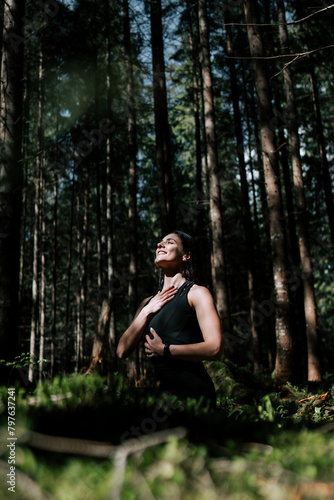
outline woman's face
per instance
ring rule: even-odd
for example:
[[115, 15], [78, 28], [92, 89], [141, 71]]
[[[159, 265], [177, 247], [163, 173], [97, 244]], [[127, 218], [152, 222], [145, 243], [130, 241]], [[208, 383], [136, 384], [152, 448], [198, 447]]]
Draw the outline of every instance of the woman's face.
[[190, 258], [190, 254], [183, 251], [182, 244], [180, 239], [178, 235], [174, 233], [170, 233], [161, 240], [157, 245], [155, 263], [159, 266], [163, 267], [166, 265], [172, 265], [176, 266], [183, 265], [184, 262]]

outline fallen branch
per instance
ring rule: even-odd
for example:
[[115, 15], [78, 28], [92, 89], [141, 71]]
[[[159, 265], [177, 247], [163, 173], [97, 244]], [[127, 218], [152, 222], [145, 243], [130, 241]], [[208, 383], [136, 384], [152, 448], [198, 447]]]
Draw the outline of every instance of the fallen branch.
[[320, 395], [313, 395], [307, 398], [302, 399], [297, 402], [299, 403], [306, 402], [308, 401], [313, 402], [317, 401], [317, 403], [322, 404], [326, 399], [329, 393], [330, 392], [328, 392], [318, 396]]
[[115, 449], [114, 445], [102, 442], [84, 439], [49, 435], [23, 429], [17, 430], [20, 435], [19, 441], [30, 447], [52, 452], [70, 454], [91, 456], [101, 458], [108, 458]]
[[120, 500], [124, 479], [127, 459], [128, 455], [135, 452], [142, 451], [151, 446], [155, 446], [166, 442], [172, 439], [183, 439], [187, 434], [187, 429], [183, 427], [178, 427], [173, 429], [160, 431], [132, 439], [127, 440], [122, 444], [115, 448], [115, 452], [113, 453], [114, 461], [114, 467], [110, 494], [107, 500]]

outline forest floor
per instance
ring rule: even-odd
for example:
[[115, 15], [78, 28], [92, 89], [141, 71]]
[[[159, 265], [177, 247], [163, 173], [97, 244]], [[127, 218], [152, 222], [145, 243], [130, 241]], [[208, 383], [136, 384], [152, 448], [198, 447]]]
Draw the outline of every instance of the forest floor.
[[212, 410], [193, 400], [182, 403], [171, 397], [154, 398], [141, 389], [130, 387], [118, 372], [107, 379], [94, 374], [58, 377], [51, 383], [45, 382], [29, 392], [22, 388], [0, 387], [0, 498], [45, 500], [216, 500], [220, 499], [245, 500], [259, 499], [288, 500], [334, 499], [334, 381], [329, 377], [316, 387], [276, 386], [272, 379], [263, 375], [254, 376], [249, 368], [237, 368], [231, 364], [215, 362], [206, 364], [217, 388], [218, 408]]

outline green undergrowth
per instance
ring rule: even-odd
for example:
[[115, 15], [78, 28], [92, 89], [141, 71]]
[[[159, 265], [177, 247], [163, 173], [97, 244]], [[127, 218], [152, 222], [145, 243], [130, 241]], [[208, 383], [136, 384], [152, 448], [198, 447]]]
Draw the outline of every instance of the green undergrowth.
[[[183, 403], [172, 397], [153, 397], [144, 389], [133, 388], [120, 373], [115, 373], [108, 380], [95, 374], [57, 377], [50, 383], [39, 384], [35, 390], [28, 392], [23, 388], [15, 388], [15, 446], [16, 492], [19, 496], [13, 496], [6, 483], [9, 470], [7, 388], [0, 387], [0, 425], [1, 431], [0, 498], [53, 498], [58, 500], [141, 499], [253, 499], [286, 499], [291, 493], [308, 484], [316, 485], [320, 482], [330, 488], [334, 469], [334, 385], [328, 376], [322, 385], [299, 387], [288, 384], [281, 388], [266, 374], [254, 375], [249, 367], [239, 368], [230, 363], [206, 363], [217, 389], [218, 406], [213, 411], [202, 402], [191, 400]], [[93, 441], [110, 445], [108, 456], [94, 456], [71, 452], [71, 438], [76, 439], [83, 451]], [[65, 442], [69, 449], [51, 450], [46, 439], [46, 446], [36, 445], [27, 431], [58, 437], [57, 444]], [[156, 436], [162, 436], [159, 443], [155, 442]]]

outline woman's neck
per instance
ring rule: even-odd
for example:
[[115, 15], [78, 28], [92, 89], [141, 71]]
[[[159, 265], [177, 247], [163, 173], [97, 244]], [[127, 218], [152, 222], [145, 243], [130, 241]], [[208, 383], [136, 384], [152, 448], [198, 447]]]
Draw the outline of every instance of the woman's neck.
[[177, 273], [177, 274], [170, 276], [169, 276], [165, 274], [164, 280], [163, 289], [165, 289], [171, 286], [175, 286], [176, 288], [180, 288], [180, 287], [186, 280], [186, 279], [182, 273]]

